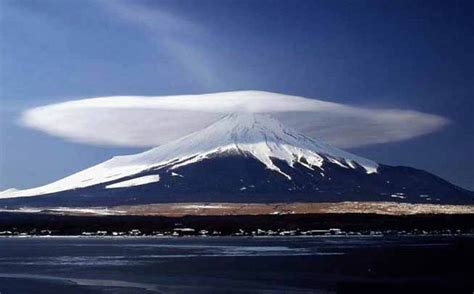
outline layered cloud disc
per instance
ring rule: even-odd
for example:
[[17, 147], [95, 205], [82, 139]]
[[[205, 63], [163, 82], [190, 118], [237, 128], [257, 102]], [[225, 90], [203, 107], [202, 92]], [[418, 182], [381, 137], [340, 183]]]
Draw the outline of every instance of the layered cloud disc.
[[145, 147], [157, 146], [199, 130], [209, 125], [228, 113], [248, 112], [257, 113], [269, 113], [283, 123], [311, 137], [319, 139], [339, 147], [351, 147], [404, 140], [436, 131], [448, 123], [447, 119], [439, 116], [408, 110], [386, 109], [371, 109], [351, 106], [319, 100], [260, 91], [239, 91], [209, 94], [150, 97], [123, 96], [95, 98], [71, 101], [34, 108], [22, 113], [21, 122], [26, 126], [73, 141], [98, 145], [138, 146]]

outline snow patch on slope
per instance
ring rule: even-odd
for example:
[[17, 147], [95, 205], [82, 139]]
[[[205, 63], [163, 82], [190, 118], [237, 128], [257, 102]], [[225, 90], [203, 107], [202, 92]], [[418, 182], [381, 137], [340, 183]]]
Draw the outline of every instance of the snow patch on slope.
[[104, 187], [108, 189], [113, 188], [120, 188], [136, 186], [142, 185], [150, 183], [157, 182], [161, 179], [159, 175], [147, 175], [149, 176], [145, 176], [128, 180], [112, 184], [106, 186]]

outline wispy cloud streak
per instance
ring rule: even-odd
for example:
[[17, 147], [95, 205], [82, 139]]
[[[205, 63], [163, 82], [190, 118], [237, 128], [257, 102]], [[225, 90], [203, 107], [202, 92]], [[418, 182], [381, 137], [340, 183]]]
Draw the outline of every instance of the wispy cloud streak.
[[204, 49], [200, 44], [209, 36], [208, 31], [201, 25], [164, 10], [151, 7], [145, 7], [130, 2], [118, 1], [101, 1], [102, 6], [107, 12], [131, 25], [133, 25], [143, 30], [148, 36], [150, 41], [156, 48], [159, 52], [163, 50], [190, 74], [193, 79], [199, 82], [200, 86], [207, 88], [211, 88], [221, 83], [217, 75], [216, 75]]

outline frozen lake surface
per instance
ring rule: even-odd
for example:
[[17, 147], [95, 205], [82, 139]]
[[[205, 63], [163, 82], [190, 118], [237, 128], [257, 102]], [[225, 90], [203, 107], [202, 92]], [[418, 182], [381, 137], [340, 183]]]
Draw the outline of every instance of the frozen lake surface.
[[380, 237], [325, 237], [255, 238], [233, 237], [206, 238], [202, 237], [172, 238], [0, 238], [0, 293], [7, 293], [233, 293], [352, 293], [362, 291], [366, 293], [397, 293], [411, 291], [415, 293], [442, 293], [448, 291], [452, 293], [472, 293], [474, 272], [472, 265], [474, 258], [474, 237], [439, 237]]

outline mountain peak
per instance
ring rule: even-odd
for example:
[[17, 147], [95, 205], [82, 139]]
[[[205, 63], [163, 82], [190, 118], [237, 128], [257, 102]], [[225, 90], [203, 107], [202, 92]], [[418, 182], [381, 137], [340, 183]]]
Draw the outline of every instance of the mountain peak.
[[267, 114], [244, 112], [229, 114], [205, 128], [182, 138], [139, 154], [115, 157], [102, 163], [47, 185], [33, 189], [14, 191], [5, 191], [0, 197], [5, 198], [21, 196], [33, 196], [105, 183], [140, 173], [144, 171], [166, 166], [170, 170], [201, 161], [213, 156], [224, 156], [229, 153], [252, 157], [264, 164], [267, 168], [291, 180], [290, 176], [282, 171], [274, 162], [275, 159], [286, 162], [292, 168], [297, 162], [310, 170], [319, 169], [324, 172], [324, 162], [329, 162], [348, 169], [363, 168], [368, 174], [377, 172], [378, 164], [370, 160], [357, 156], [308, 137], [282, 125], [279, 121]]
[[224, 131], [228, 133], [239, 133], [251, 131], [260, 132], [276, 131], [285, 129], [285, 127], [277, 120], [268, 114], [263, 113], [241, 112], [236, 112], [224, 116], [203, 130], [209, 129], [215, 131]]

